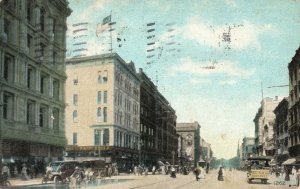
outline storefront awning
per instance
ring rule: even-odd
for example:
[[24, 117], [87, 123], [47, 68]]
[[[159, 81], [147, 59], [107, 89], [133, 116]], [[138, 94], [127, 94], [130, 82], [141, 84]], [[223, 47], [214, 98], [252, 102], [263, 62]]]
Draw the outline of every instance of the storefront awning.
[[282, 163], [282, 165], [288, 165], [293, 164], [297, 161], [296, 160], [295, 158], [291, 158]]

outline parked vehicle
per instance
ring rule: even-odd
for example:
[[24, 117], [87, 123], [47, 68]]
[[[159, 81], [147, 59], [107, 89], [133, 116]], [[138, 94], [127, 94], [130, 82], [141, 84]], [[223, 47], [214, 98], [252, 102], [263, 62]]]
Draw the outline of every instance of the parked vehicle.
[[258, 156], [256, 157], [252, 157], [248, 158], [247, 173], [247, 179], [248, 183], [251, 183], [253, 179], [254, 180], [261, 180], [262, 183], [266, 184], [268, 180], [269, 173], [270, 167], [269, 162], [270, 162], [272, 158], [267, 156]]
[[49, 166], [48, 165], [46, 173], [44, 176], [42, 180], [42, 183], [46, 183], [49, 181], [54, 181], [55, 184], [57, 184], [60, 182], [66, 182], [70, 180], [69, 178], [73, 173], [74, 172], [76, 167], [79, 166], [79, 162], [75, 161], [57, 161], [50, 163]]
[[106, 171], [106, 166], [108, 167], [109, 164], [105, 163], [105, 161], [103, 160], [86, 160], [81, 162], [81, 166], [84, 170], [87, 180], [91, 181], [95, 181], [97, 177], [104, 177], [108, 175], [106, 175], [107, 169]]

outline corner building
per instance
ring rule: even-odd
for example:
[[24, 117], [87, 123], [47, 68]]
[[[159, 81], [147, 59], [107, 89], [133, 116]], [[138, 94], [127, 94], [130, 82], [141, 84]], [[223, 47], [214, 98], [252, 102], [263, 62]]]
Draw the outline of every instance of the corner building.
[[121, 170], [127, 169], [133, 164], [138, 163], [140, 138], [139, 132], [140, 118], [140, 113], [139, 109], [140, 103], [140, 81], [136, 73], [135, 67], [133, 62], [126, 63], [117, 53], [111, 53], [87, 57], [73, 58], [66, 61], [66, 71], [68, 78], [66, 84], [66, 100], [67, 104], [66, 111], [66, 129], [68, 145], [66, 150], [68, 159], [74, 159], [78, 160], [99, 158], [111, 162], [116, 162]]
[[0, 5], [0, 115], [0, 156], [3, 162], [8, 162], [13, 163], [17, 161], [32, 164], [39, 162], [47, 163], [49, 161], [63, 158], [63, 151], [66, 145], [64, 122], [64, 110], [65, 106], [64, 95], [64, 84], [66, 79], [64, 62], [66, 47], [65, 37], [66, 31], [66, 19], [71, 13], [66, 0], [1, 0]]

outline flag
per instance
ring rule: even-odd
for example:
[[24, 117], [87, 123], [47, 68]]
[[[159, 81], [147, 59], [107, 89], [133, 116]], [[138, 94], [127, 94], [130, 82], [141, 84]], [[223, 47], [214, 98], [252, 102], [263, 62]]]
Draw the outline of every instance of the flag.
[[107, 24], [111, 22], [111, 15], [108, 16], [103, 19], [102, 25]]
[[104, 32], [110, 27], [109, 23], [111, 22], [111, 15], [108, 16], [103, 19], [102, 24], [97, 24], [96, 32], [96, 36], [100, 36], [98, 35]]

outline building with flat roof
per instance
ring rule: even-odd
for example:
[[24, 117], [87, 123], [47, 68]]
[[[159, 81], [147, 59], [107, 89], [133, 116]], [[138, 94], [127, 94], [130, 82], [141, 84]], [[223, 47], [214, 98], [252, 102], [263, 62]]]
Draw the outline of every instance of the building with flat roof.
[[197, 121], [196, 121], [192, 123], [177, 123], [176, 126], [176, 131], [179, 136], [180, 134], [181, 142], [181, 149], [177, 150], [180, 152], [180, 156], [181, 164], [183, 165], [196, 166], [197, 163], [200, 159], [200, 129], [201, 127]]
[[136, 72], [135, 67], [133, 62], [126, 63], [118, 54], [114, 53], [100, 55], [68, 59], [66, 62], [66, 71], [68, 78], [66, 82], [66, 100], [67, 104], [66, 111], [66, 132], [68, 144], [67, 149], [67, 158], [74, 159], [79, 159], [100, 158], [110, 162], [116, 162], [121, 169], [130, 166], [135, 163], [138, 163], [140, 139], [140, 80]]

